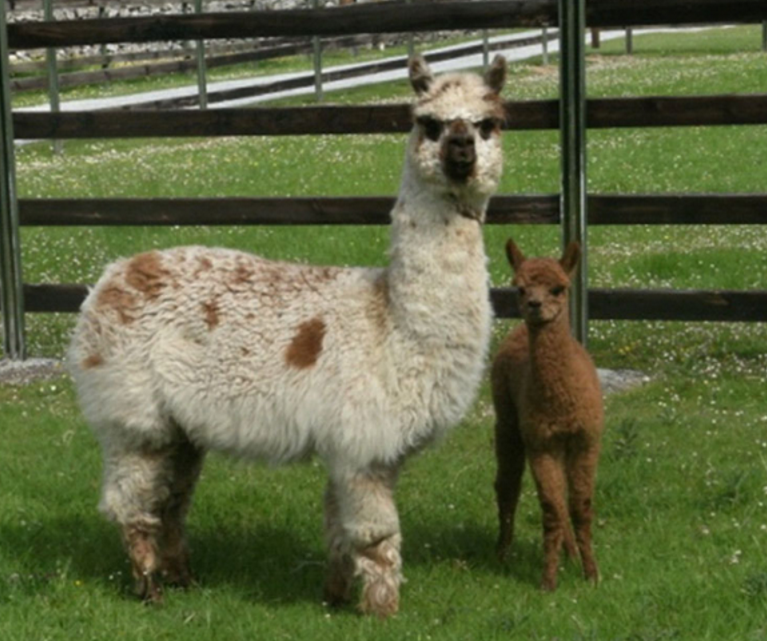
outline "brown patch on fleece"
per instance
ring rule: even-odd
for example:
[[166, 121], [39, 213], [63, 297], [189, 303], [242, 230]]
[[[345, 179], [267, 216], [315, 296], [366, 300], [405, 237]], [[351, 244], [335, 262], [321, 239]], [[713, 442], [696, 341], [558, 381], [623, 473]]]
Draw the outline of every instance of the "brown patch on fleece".
[[382, 332], [386, 330], [390, 297], [389, 284], [385, 274], [381, 274], [373, 283], [373, 295], [369, 303], [366, 307], [366, 311], [369, 318], [377, 329]]
[[103, 357], [99, 354], [92, 354], [81, 361], [81, 369], [91, 369], [103, 365], [104, 361]]
[[205, 314], [205, 321], [209, 330], [213, 330], [219, 323], [220, 319], [219, 315], [220, 311], [217, 301], [214, 299], [201, 305]]
[[162, 262], [158, 253], [153, 251], [140, 254], [132, 258], [127, 266], [125, 276], [126, 283], [141, 293], [147, 298], [151, 300], [158, 298], [163, 289], [168, 285], [170, 273], [162, 266]]
[[303, 323], [299, 327], [285, 353], [285, 360], [288, 365], [300, 369], [304, 369], [313, 366], [317, 361], [322, 350], [322, 344], [326, 331], [326, 327], [325, 323], [322, 319], [317, 317]]
[[203, 256], [203, 257], [198, 258], [198, 262], [197, 267], [193, 273], [193, 277], [196, 278], [202, 273], [211, 270], [213, 266], [212, 261], [207, 257]]
[[119, 317], [119, 321], [125, 325], [132, 323], [136, 318], [129, 312], [135, 309], [136, 303], [136, 299], [134, 295], [123, 288], [115, 284], [109, 284], [99, 292], [96, 302], [97, 308], [107, 308], [115, 310]]

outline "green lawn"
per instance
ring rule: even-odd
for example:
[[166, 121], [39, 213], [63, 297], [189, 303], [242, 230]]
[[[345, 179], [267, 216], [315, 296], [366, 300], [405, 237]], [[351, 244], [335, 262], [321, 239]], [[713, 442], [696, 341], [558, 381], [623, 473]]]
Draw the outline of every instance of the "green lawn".
[[[4, 429], [0, 469], [0, 639], [294, 639], [437, 640], [496, 639], [753, 641], [767, 639], [767, 327], [763, 324], [737, 324], [603, 321], [591, 323], [590, 346], [600, 367], [640, 369], [651, 377], [649, 384], [607, 399], [607, 427], [597, 489], [596, 552], [603, 578], [597, 589], [582, 582], [576, 565], [564, 564], [557, 593], [544, 595], [536, 588], [542, 564], [539, 511], [529, 477], [523, 495], [511, 559], [499, 566], [493, 552], [496, 529], [493, 493], [492, 411], [486, 387], [466, 420], [439, 446], [408, 462], [398, 492], [404, 538], [405, 583], [400, 615], [386, 622], [362, 618], [352, 610], [328, 611], [319, 600], [325, 559], [321, 532], [324, 471], [319, 462], [277, 470], [210, 456], [190, 518], [194, 565], [201, 585], [188, 592], [171, 592], [161, 608], [144, 608], [130, 597], [129, 571], [116, 531], [96, 513], [100, 472], [99, 451], [78, 411], [69, 379], [62, 377], [25, 386], [0, 386], [0, 424]], [[61, 158], [39, 143], [19, 150], [18, 189], [22, 197], [374, 195], [396, 193], [405, 138], [398, 135], [297, 138], [67, 142]], [[243, 248], [273, 257], [322, 263], [385, 264], [387, 228], [335, 227], [285, 229], [276, 227], [128, 228], [25, 228], [22, 234], [26, 282], [93, 282], [108, 260], [145, 249], [191, 242]], [[595, 193], [764, 192], [767, 185], [767, 127], [594, 131], [589, 133], [590, 189]], [[590, 281], [595, 287], [764, 289], [767, 282], [767, 234], [757, 226], [594, 227], [590, 231]], [[588, 56], [590, 95], [758, 93], [767, 85], [767, 58], [759, 50], [759, 27], [741, 27], [694, 34], [636, 37], [634, 57], [620, 54], [622, 43], [606, 43], [601, 53]], [[504, 193], [558, 192], [558, 137], [552, 132], [505, 133]], [[527, 254], [558, 252], [559, 230], [545, 226], [487, 226], [486, 239], [493, 281], [501, 285], [511, 277], [502, 252], [506, 237], [513, 235]], [[72, 315], [28, 315], [29, 344], [33, 355], [61, 356], [72, 324]], [[527, 63], [513, 66], [505, 97], [529, 99], [554, 95], [557, 72]], [[403, 83], [343, 95], [347, 101], [406, 99], [408, 88]], [[496, 323], [496, 341], [513, 323]]]

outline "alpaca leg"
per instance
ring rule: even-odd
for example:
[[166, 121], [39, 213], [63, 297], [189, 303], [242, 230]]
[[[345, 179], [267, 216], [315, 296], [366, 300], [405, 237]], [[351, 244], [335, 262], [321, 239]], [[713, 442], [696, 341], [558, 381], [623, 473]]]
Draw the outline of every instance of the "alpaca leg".
[[567, 464], [567, 469], [569, 489], [569, 509], [583, 566], [584, 575], [586, 579], [594, 582], [598, 582], [598, 569], [592, 549], [592, 534], [591, 529], [594, 516], [593, 501], [594, 486], [596, 469], [599, 452], [599, 445], [595, 444], [588, 448], [569, 453]]
[[325, 533], [329, 554], [329, 566], [324, 591], [325, 601], [332, 606], [338, 606], [350, 602], [350, 592], [354, 577], [355, 567], [350, 548], [346, 538], [340, 514], [339, 501], [332, 481], [326, 489], [325, 498]]
[[185, 520], [191, 501], [195, 485], [199, 477], [205, 453], [185, 438], [174, 447], [171, 455], [172, 473], [170, 481], [170, 494], [162, 509], [161, 517], [164, 536], [161, 559], [161, 573], [165, 583], [187, 588], [194, 580], [189, 566], [190, 557], [185, 531]]
[[532, 473], [535, 479], [542, 511], [543, 532], [544, 540], [544, 568], [541, 586], [544, 590], [552, 591], [556, 589], [557, 583], [557, 570], [560, 552], [567, 530], [567, 513], [565, 497], [565, 481], [561, 454], [548, 452], [540, 452], [531, 456], [530, 461]]
[[137, 595], [145, 601], [156, 602], [161, 600], [159, 577], [161, 566], [161, 548], [163, 537], [162, 509], [168, 500], [172, 466], [168, 448], [157, 450], [145, 448], [110, 452], [105, 458], [105, 471], [101, 510], [120, 525], [124, 544], [131, 562]]
[[[360, 608], [363, 613], [376, 615], [382, 618], [396, 613], [399, 605], [399, 587], [402, 581], [401, 569], [399, 521], [393, 498], [393, 490], [397, 474], [396, 470], [380, 468], [333, 481], [334, 493], [337, 500], [338, 513], [345, 542], [338, 548], [349, 555], [353, 564], [355, 576], [361, 576], [363, 582]], [[342, 551], [339, 561], [332, 562], [331, 572], [343, 578], [342, 589], [345, 585], [347, 567]]]
[[505, 415], [496, 408], [497, 416], [495, 445], [497, 464], [497, 472], [495, 482], [495, 489], [498, 509], [499, 525], [499, 534], [496, 550], [499, 559], [503, 560], [512, 541], [514, 528], [514, 518], [521, 490], [521, 483], [525, 465], [525, 450], [523, 441], [517, 425], [517, 420], [514, 414]]

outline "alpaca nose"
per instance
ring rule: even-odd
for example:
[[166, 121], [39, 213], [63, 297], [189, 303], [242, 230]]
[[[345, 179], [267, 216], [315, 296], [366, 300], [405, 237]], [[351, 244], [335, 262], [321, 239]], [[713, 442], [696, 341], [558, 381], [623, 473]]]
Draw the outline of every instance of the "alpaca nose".
[[476, 160], [474, 136], [464, 133], [456, 133], [449, 136], [447, 143], [448, 145], [448, 154], [450, 159], [456, 162], [465, 163], [472, 163]]
[[465, 182], [473, 172], [476, 162], [476, 155], [474, 137], [469, 133], [465, 127], [460, 127], [456, 126], [452, 132], [447, 136], [445, 143], [445, 171], [449, 178], [458, 182]]
[[532, 309], [537, 309], [541, 308], [542, 304], [542, 301], [535, 299], [529, 299], [527, 302], [528, 307]]

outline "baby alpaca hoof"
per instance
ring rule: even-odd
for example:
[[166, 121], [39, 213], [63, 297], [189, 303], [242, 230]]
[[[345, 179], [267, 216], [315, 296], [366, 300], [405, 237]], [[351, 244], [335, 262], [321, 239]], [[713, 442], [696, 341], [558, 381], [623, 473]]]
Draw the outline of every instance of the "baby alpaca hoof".
[[541, 582], [541, 590], [545, 592], [552, 592], [556, 591], [557, 587], [557, 581], [556, 577], [544, 576]]
[[363, 614], [376, 616], [382, 620], [397, 613], [399, 608], [399, 592], [397, 587], [386, 581], [379, 581], [365, 586], [359, 608]]

